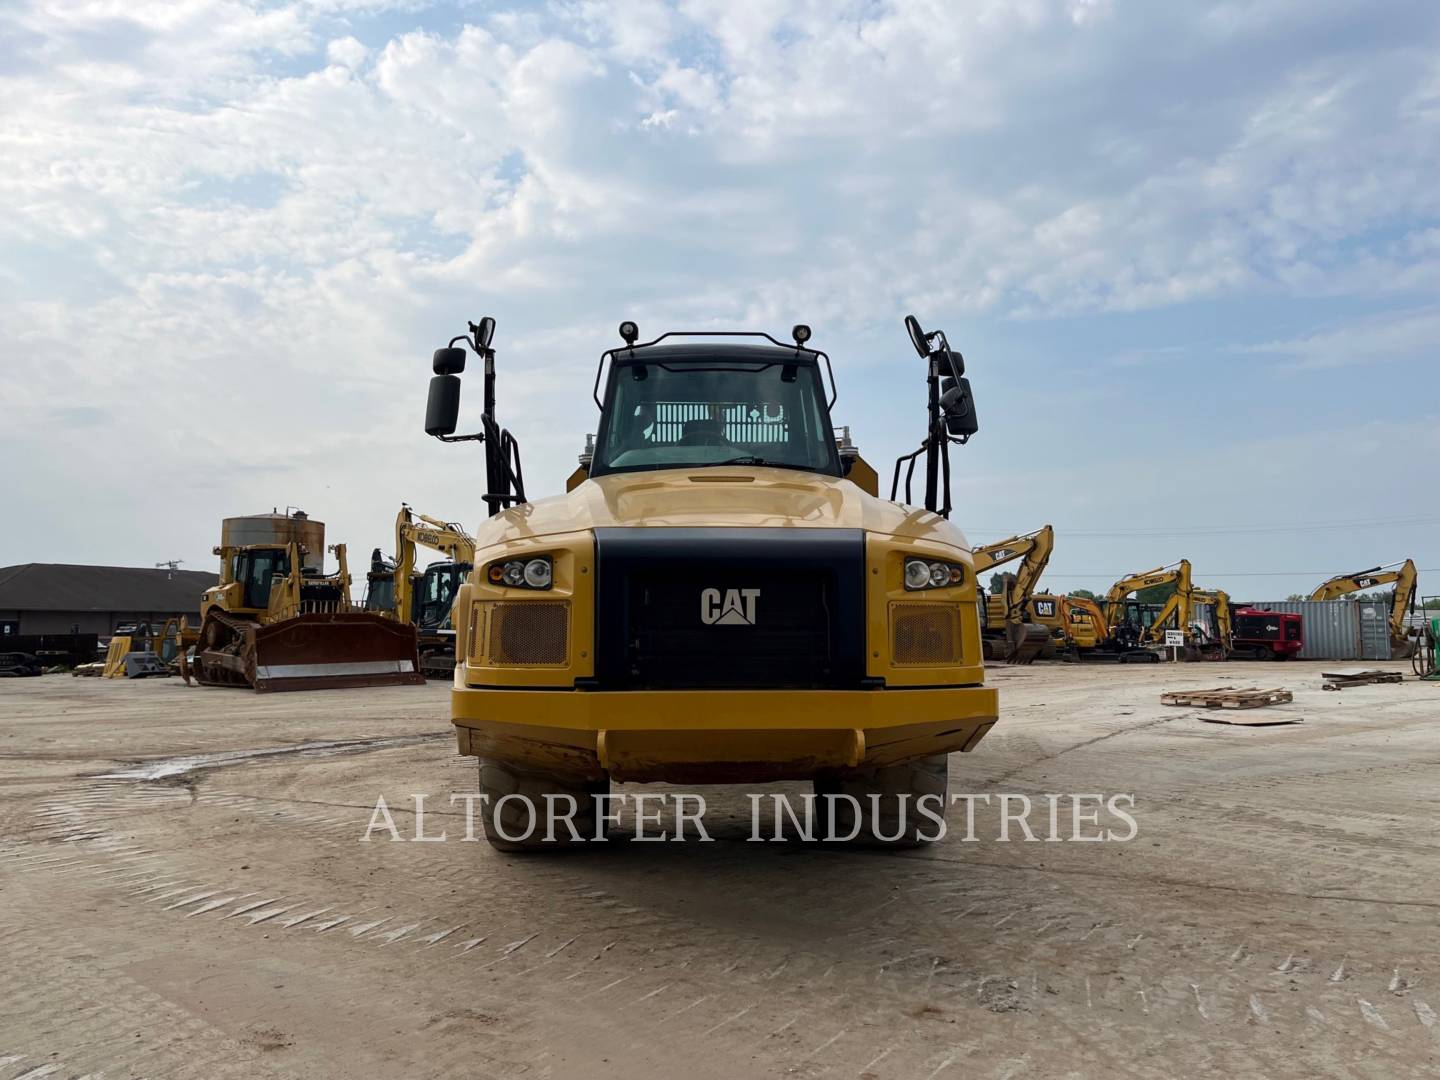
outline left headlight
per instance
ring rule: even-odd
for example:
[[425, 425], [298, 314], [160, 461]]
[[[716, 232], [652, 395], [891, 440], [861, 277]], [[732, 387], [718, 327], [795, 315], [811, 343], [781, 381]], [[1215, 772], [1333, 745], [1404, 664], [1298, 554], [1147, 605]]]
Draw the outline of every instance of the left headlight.
[[904, 585], [907, 590], [912, 591], [955, 586], [964, 583], [964, 566], [936, 560], [930, 560], [911, 557], [906, 559], [904, 565]]
[[549, 590], [553, 583], [553, 560], [549, 555], [498, 560], [487, 565], [484, 578], [489, 584], [511, 588]]

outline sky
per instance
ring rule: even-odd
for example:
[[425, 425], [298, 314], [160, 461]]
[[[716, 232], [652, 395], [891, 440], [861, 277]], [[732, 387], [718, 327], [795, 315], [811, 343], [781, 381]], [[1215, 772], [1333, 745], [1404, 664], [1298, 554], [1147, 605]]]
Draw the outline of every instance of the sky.
[[[597, 417], [590, 395], [596, 361], [627, 317], [648, 337], [668, 329], [764, 329], [780, 337], [802, 320], [834, 361], [840, 396], [834, 414], [883, 475], [923, 437], [924, 371], [901, 329], [907, 311], [946, 333], [967, 359], [982, 431], [954, 454], [956, 521], [977, 544], [1053, 523], [1058, 535], [1046, 585], [1101, 590], [1120, 575], [1190, 558], [1197, 583], [1254, 599], [1284, 598], [1334, 574], [1414, 557], [1425, 595], [1440, 591], [1440, 6], [1430, 2], [1061, 0], [842, 2], [731, 0], [428, 4], [413, 0], [6, 0], [0, 15], [0, 560], [212, 567], [221, 517], [301, 506], [355, 553], [390, 546], [399, 503], [474, 526], [483, 514], [482, 454], [474, 444], [440, 445], [421, 431], [431, 351], [486, 313], [497, 320], [500, 417], [520, 441], [530, 495], [558, 493]], [[461, 428], [478, 422], [479, 381], [467, 388]]]

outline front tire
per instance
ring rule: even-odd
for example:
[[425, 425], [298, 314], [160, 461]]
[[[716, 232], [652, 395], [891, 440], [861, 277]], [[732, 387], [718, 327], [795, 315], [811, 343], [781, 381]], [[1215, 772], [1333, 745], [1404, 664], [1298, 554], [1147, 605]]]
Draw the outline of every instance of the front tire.
[[[849, 771], [815, 778], [814, 785], [824, 838], [852, 838], [854, 843], [892, 848], [914, 848], [936, 840], [941, 827], [931, 818], [917, 811], [917, 802], [923, 795], [929, 811], [942, 817], [948, 801], [948, 754], [936, 754], [897, 765]], [[860, 811], [858, 824], [855, 805], [840, 795], [854, 799]]]
[[[593, 782], [538, 772], [522, 771], [500, 761], [482, 760], [479, 767], [480, 794], [489, 798], [482, 805], [481, 815], [485, 837], [492, 847], [506, 853], [565, 850], [596, 842], [605, 833], [597, 831], [598, 812], [595, 796], [609, 794], [609, 780]], [[561, 818], [568, 809], [567, 797], [575, 801], [575, 812], [571, 819], [578, 841]], [[547, 805], [554, 805], [553, 839], [547, 839]]]

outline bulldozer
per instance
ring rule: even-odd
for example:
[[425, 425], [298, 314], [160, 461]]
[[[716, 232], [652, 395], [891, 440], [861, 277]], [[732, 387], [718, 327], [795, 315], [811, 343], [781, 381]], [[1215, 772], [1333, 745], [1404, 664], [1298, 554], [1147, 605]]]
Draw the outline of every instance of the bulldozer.
[[[1016, 559], [1023, 559], [1017, 573], [1004, 576], [1001, 594], [985, 594], [981, 608], [982, 638], [985, 659], [1002, 659], [1011, 664], [1030, 664], [1052, 645], [1052, 628], [1030, 618], [1035, 589], [1053, 551], [1055, 530], [1048, 524], [1037, 530], [974, 548], [973, 554], [977, 576]], [[1052, 618], [1055, 614], [1052, 603], [1049, 607]]]
[[375, 613], [356, 610], [350, 601], [350, 580], [344, 544], [330, 546], [339, 566], [335, 574], [324, 574], [324, 524], [297, 510], [224, 519], [221, 544], [213, 550], [220, 560], [220, 581], [203, 594], [192, 661], [181, 651], [182, 674], [204, 685], [247, 686], [259, 692], [422, 683], [415, 628]]
[[[949, 753], [973, 751], [998, 719], [998, 692], [984, 685], [974, 559], [963, 532], [951, 521], [950, 452], [979, 429], [964, 359], [941, 331], [926, 332], [912, 316], [904, 324], [925, 375], [927, 424], [919, 449], [895, 461], [889, 500], [879, 498], [877, 473], [837, 439], [831, 416], [837, 397], [829, 356], [809, 345], [810, 328], [797, 324], [788, 343], [763, 332], [670, 331], [643, 343], [634, 321], [620, 324], [621, 344], [602, 353], [592, 394], [600, 413], [597, 432], [567, 493], [531, 501], [525, 491], [518, 443], [496, 420], [494, 319], [486, 317], [434, 353], [424, 431], [443, 442], [480, 442], [486, 467], [475, 487], [490, 516], [475, 532], [474, 568], [455, 600], [456, 665], [449, 709], [460, 753], [478, 758], [484, 834], [501, 851], [548, 850], [605, 839], [610, 817], [603, 808], [611, 783], [744, 783], [792, 780], [812, 783], [823, 837], [902, 847], [935, 839], [915, 811], [919, 799], [946, 804]], [[484, 398], [479, 431], [457, 435], [461, 377], [471, 356], [482, 363]], [[551, 831], [543, 820], [553, 805], [572, 812]], [[911, 503], [918, 468], [924, 501]]]

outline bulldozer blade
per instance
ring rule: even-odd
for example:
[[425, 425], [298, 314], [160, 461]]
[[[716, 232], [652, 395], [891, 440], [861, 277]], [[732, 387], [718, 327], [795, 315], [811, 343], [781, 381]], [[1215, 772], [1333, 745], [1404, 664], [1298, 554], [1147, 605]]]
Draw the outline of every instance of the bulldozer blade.
[[416, 627], [372, 613], [348, 612], [306, 614], [246, 630], [246, 646], [236, 658], [244, 664], [246, 679], [257, 692], [267, 692], [365, 686], [425, 684], [419, 663]]
[[1045, 625], [1033, 623], [1011, 624], [1007, 629], [1008, 648], [1007, 664], [1031, 664], [1050, 645], [1050, 631]]

